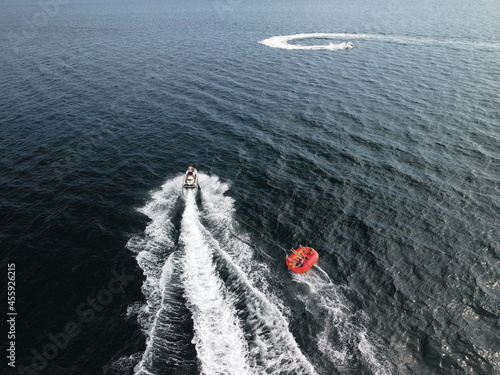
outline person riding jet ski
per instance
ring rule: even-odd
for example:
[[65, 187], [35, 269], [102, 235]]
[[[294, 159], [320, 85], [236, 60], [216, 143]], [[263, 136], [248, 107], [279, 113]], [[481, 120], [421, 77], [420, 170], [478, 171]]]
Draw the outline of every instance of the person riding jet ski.
[[184, 182], [183, 186], [186, 188], [196, 188], [197, 186], [197, 171], [193, 166], [189, 166], [185, 174]]

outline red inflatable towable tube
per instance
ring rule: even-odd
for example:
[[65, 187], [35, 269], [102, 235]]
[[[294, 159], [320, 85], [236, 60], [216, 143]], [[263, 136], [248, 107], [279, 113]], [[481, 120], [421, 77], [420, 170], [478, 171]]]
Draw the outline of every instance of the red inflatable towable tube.
[[290, 255], [286, 259], [286, 264], [288, 268], [292, 271], [296, 273], [304, 273], [308, 271], [315, 265], [319, 258], [319, 255], [316, 250], [310, 247], [301, 246]]

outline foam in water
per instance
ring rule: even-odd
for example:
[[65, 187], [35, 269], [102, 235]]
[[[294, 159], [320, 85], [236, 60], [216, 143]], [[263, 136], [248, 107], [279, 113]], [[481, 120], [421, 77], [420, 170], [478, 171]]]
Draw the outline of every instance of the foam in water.
[[133, 309], [143, 330], [147, 337], [146, 350], [135, 369], [135, 374], [150, 374], [150, 364], [154, 355], [155, 337], [159, 337], [159, 332], [165, 330], [166, 326], [162, 323], [160, 318], [165, 311], [168, 290], [167, 286], [173, 276], [175, 266], [173, 252], [175, 248], [174, 235], [174, 227], [172, 223], [172, 218], [179, 195], [179, 189], [182, 183], [182, 175], [166, 182], [159, 191], [154, 192], [150, 201], [139, 211], [151, 218], [151, 222], [146, 228], [144, 234], [132, 237], [126, 246], [137, 254], [136, 259], [146, 278], [142, 290], [146, 298], [146, 305], [139, 308], [134, 305]]
[[232, 227], [232, 216], [227, 214], [233, 210], [232, 199], [223, 195], [218, 182], [215, 180], [203, 190], [204, 204], [204, 218], [209, 222], [211, 233], [207, 241], [214, 250], [231, 275], [230, 281], [227, 285], [233, 292], [235, 302], [245, 305], [245, 309], [237, 312], [246, 327], [245, 334], [249, 352], [249, 360], [253, 373], [278, 373], [315, 374], [315, 370], [301, 351], [289, 330], [287, 321], [281, 311], [287, 311], [280, 300], [270, 292], [268, 281], [271, 273], [266, 266], [252, 260], [253, 255], [252, 248], [235, 236]]
[[[182, 327], [175, 323], [183, 320], [181, 314], [176, 313], [179, 309], [178, 302], [175, 297], [176, 282], [175, 277], [175, 273], [180, 269], [176, 260], [177, 255], [174, 251], [167, 259], [162, 269], [162, 275], [159, 282], [159, 287], [161, 291], [161, 302], [160, 307], [154, 316], [154, 320], [152, 325], [148, 331], [148, 337], [146, 345], [146, 349], [139, 363], [135, 369], [135, 373], [143, 375], [147, 374], [154, 373], [154, 367], [152, 363], [156, 362], [157, 358], [168, 357], [167, 361], [171, 363], [173, 368], [181, 368], [186, 366], [176, 366], [184, 361], [181, 351], [186, 351], [186, 345], [179, 344], [183, 341], [183, 337]], [[164, 351], [163, 349], [167, 343], [172, 350]]]
[[323, 328], [317, 336], [318, 350], [335, 364], [338, 369], [350, 369], [354, 363], [352, 356], [352, 349], [356, 347], [366, 367], [370, 369], [373, 374], [379, 375], [395, 373], [393, 365], [386, 360], [381, 348], [372, 342], [365, 328], [358, 322], [354, 323], [355, 314], [351, 310], [348, 302], [339, 289], [331, 280], [317, 265], [313, 271], [303, 275], [296, 275], [294, 281], [307, 285], [309, 290], [306, 295], [301, 296], [308, 311], [314, 316], [320, 314], [323, 318]]
[[478, 41], [443, 40], [421, 37], [405, 37], [394, 35], [368, 34], [340, 33], [304, 33], [300, 34], [296, 34], [275, 36], [259, 41], [259, 43], [272, 48], [276, 48], [292, 50], [338, 50], [351, 49], [353, 45], [350, 45], [346, 42], [335, 44], [331, 43], [327, 45], [311, 45], [289, 44], [289, 42], [293, 40], [317, 38], [322, 39], [375, 40], [403, 44], [431, 44], [437, 46], [449, 46], [470, 48], [472, 46], [476, 46], [480, 48], [493, 49], [500, 49], [500, 43], [495, 43]]
[[202, 229], [194, 196], [191, 190], [186, 197], [186, 207], [183, 214], [181, 240], [185, 247], [184, 271], [183, 276], [184, 286], [189, 308], [193, 316], [195, 334], [194, 339], [203, 373], [209, 374], [232, 373], [245, 375], [250, 373], [247, 361], [248, 354], [243, 332], [239, 323], [231, 297], [218, 277], [212, 259], [213, 255]]
[[130, 239], [127, 245], [129, 249], [137, 254], [136, 258], [139, 265], [143, 271], [146, 278], [142, 288], [147, 300], [147, 305], [143, 307], [142, 315], [143, 319], [142, 325], [145, 330], [149, 329], [152, 322], [150, 318], [153, 316], [160, 307], [161, 293], [160, 280], [162, 276], [162, 267], [158, 267], [159, 264], [163, 265], [174, 245], [172, 237], [173, 226], [171, 220], [175, 204], [177, 200], [179, 188], [182, 182], [182, 176], [168, 181], [163, 185], [161, 190], [153, 193], [152, 198], [140, 211], [152, 219], [151, 223], [147, 226], [143, 235], [135, 236]]
[[[129, 240], [129, 247], [138, 254], [137, 259], [146, 276], [143, 288], [147, 303], [140, 321], [147, 336], [147, 347], [135, 369], [136, 375], [157, 374], [169, 367], [177, 371], [182, 368], [182, 350], [178, 343], [186, 340], [186, 333], [177, 338], [179, 327], [174, 325], [183, 319], [183, 311], [189, 311], [193, 331], [188, 333], [195, 345], [199, 372], [206, 374], [235, 374], [278, 373], [315, 374], [315, 370], [301, 351], [288, 327], [288, 323], [282, 312], [283, 304], [270, 292], [265, 278], [269, 273], [266, 266], [252, 260], [252, 249], [233, 234], [232, 220], [233, 200], [223, 194], [230, 186], [221, 183], [217, 178], [199, 174], [200, 183], [203, 187], [203, 210], [199, 210], [193, 190], [184, 195], [184, 206], [180, 227], [176, 230], [172, 221], [178, 202], [183, 198], [180, 193], [181, 177], [166, 182], [160, 191], [152, 194], [152, 198], [141, 211], [152, 219], [144, 234]], [[259, 285], [259, 290], [254, 286], [254, 282]], [[240, 262], [248, 266], [240, 267]]]
[[290, 41], [299, 39], [312, 38], [325, 38], [330, 39], [345, 38], [355, 34], [343, 34], [321, 33], [311, 33], [307, 34], [298, 34], [290, 35], [276, 36], [260, 41], [259, 43], [273, 48], [277, 48], [293, 50], [341, 50], [350, 49], [354, 46], [349, 42], [344, 42], [337, 44], [331, 43], [327, 45], [309, 45], [289, 44]]
[[[151, 221], [142, 236], [137, 236], [129, 241], [129, 246], [137, 255], [138, 263], [147, 277], [143, 287], [147, 302], [138, 317], [147, 336], [146, 349], [135, 368], [135, 375], [161, 374], [195, 369], [203, 374], [245, 374], [270, 373], [316, 374], [315, 369], [301, 350], [290, 330], [287, 318], [290, 312], [271, 290], [269, 282], [273, 274], [266, 265], [253, 259], [253, 250], [244, 234], [238, 233], [233, 224], [234, 200], [224, 194], [230, 186], [220, 182], [217, 177], [199, 174], [201, 189], [201, 207], [193, 190], [181, 195], [182, 176], [166, 182], [160, 191], [153, 193], [151, 199], [141, 211], [150, 217]], [[295, 281], [307, 286], [308, 292], [297, 297], [313, 317], [320, 319], [322, 323], [316, 337], [317, 350], [340, 371], [352, 368], [354, 352], [373, 374], [392, 373], [392, 368], [368, 334], [350, 310], [348, 302], [326, 273], [312, 272], [304, 275], [292, 275]], [[176, 214], [175, 210], [183, 216], [176, 229], [172, 219]], [[123, 358], [123, 363], [130, 363], [130, 359]]]

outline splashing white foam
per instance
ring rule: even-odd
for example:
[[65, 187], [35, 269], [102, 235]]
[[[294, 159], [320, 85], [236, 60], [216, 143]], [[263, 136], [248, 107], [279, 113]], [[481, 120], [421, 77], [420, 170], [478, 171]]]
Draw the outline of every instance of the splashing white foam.
[[267, 266], [253, 260], [253, 249], [237, 236], [233, 227], [233, 199], [223, 194], [230, 187], [219, 183], [217, 178], [212, 177], [209, 183], [203, 189], [203, 218], [209, 222], [210, 234], [207, 238], [207, 242], [216, 252], [226, 266], [230, 270], [231, 280], [230, 286], [236, 296], [237, 302], [245, 304], [245, 310], [237, 312], [239, 316], [245, 315], [244, 320], [247, 327], [245, 334], [248, 346], [249, 360], [253, 373], [267, 373], [272, 374], [291, 373], [299, 375], [312, 375], [316, 373], [314, 368], [301, 351], [293, 336], [289, 330], [288, 323], [281, 311], [287, 310], [280, 300], [270, 291], [267, 280], [271, 277], [271, 273]]
[[126, 246], [137, 254], [136, 259], [146, 278], [141, 288], [146, 298], [146, 304], [138, 308], [134, 304], [133, 309], [144, 332], [148, 338], [145, 352], [139, 362], [135, 367], [135, 374], [140, 375], [151, 374], [148, 370], [148, 365], [151, 361], [153, 354], [154, 339], [161, 324], [158, 319], [164, 305], [165, 287], [171, 278], [173, 269], [172, 252], [174, 248], [174, 228], [171, 220], [179, 194], [179, 189], [182, 183], [182, 175], [166, 182], [161, 189], [152, 193], [150, 201], [138, 211], [150, 217], [151, 221], [142, 235], [138, 235], [131, 238]]
[[494, 43], [482, 41], [456, 40], [441, 40], [424, 37], [415, 37], [391, 35], [373, 34], [337, 33], [304, 33], [300, 34], [296, 34], [275, 36], [259, 41], [259, 43], [273, 48], [278, 48], [292, 50], [343, 50], [353, 48], [353, 44], [349, 42], [343, 42], [338, 44], [312, 45], [290, 44], [289, 41], [304, 39], [312, 39], [357, 40], [375, 40], [400, 44], [424, 44], [436, 46], [451, 46], [457, 48], [466, 48], [475, 47], [483, 49], [491, 49], [496, 50], [500, 49], [500, 43]]
[[352, 348], [357, 348], [365, 365], [376, 375], [387, 375], [395, 372], [394, 367], [381, 352], [380, 347], [373, 343], [363, 325], [358, 322], [354, 324], [354, 318], [359, 316], [352, 312], [348, 302], [340, 290], [332, 281], [326, 273], [318, 267], [314, 271], [301, 275], [295, 275], [295, 281], [308, 286], [309, 292], [301, 297], [306, 305], [306, 309], [314, 315], [319, 313], [323, 318], [322, 324], [323, 328], [317, 336], [318, 350], [331, 360], [340, 369], [349, 369], [352, 362]]
[[185, 254], [183, 278], [188, 306], [193, 315], [194, 329], [194, 340], [203, 374], [214, 374], [235, 373], [244, 375], [250, 373], [247, 361], [248, 354], [243, 332], [238, 320], [232, 299], [221, 280], [218, 278], [212, 258], [212, 250], [207, 242], [199, 219], [199, 215], [193, 192], [189, 192], [186, 197], [186, 206], [182, 221], [181, 241], [185, 247]]
[[[282, 373], [315, 374], [315, 370], [301, 351], [288, 327], [288, 323], [282, 312], [284, 308], [281, 301], [270, 292], [266, 278], [270, 273], [266, 266], [252, 259], [253, 249], [234, 234], [233, 221], [233, 199], [223, 194], [230, 188], [216, 177], [199, 174], [200, 184], [203, 188], [200, 211], [193, 190], [184, 194], [185, 204], [180, 225], [177, 229], [172, 221], [176, 209], [182, 209], [180, 189], [182, 176], [165, 182], [161, 190], [152, 194], [152, 198], [141, 211], [150, 217], [151, 221], [142, 236], [136, 236], [129, 241], [129, 248], [137, 254], [137, 259], [146, 276], [143, 291], [147, 300], [147, 306], [143, 310], [142, 324], [147, 337], [147, 347], [135, 369], [136, 375], [154, 374], [162, 361], [176, 368], [178, 359], [166, 354], [176, 351], [175, 336], [169, 317], [178, 317], [181, 311], [190, 311], [193, 327], [192, 337], [195, 345], [199, 369], [203, 374], [248, 374], [261, 373], [278, 374]], [[184, 295], [185, 305], [179, 306], [179, 300], [179, 290]]]
[[182, 182], [182, 176], [166, 182], [159, 191], [152, 193], [152, 199], [142, 208], [138, 210], [152, 219], [152, 220], [145, 230], [144, 234], [132, 237], [127, 244], [128, 248], [137, 254], [136, 258], [139, 265], [143, 271], [146, 279], [142, 287], [142, 290], [146, 297], [147, 305], [143, 307], [140, 317], [142, 327], [145, 331], [149, 330], [152, 323], [152, 319], [160, 307], [162, 290], [160, 285], [160, 281], [162, 276], [162, 267], [157, 265], [163, 265], [168, 256], [171, 252], [174, 245], [172, 232], [174, 229], [171, 221], [173, 210], [179, 194], [179, 188]]
[[[234, 229], [234, 200], [225, 194], [229, 188], [228, 184], [221, 183], [217, 177], [199, 174], [202, 201], [197, 201], [194, 190], [181, 194], [182, 175], [167, 181], [160, 191], [153, 192], [150, 200], [140, 211], [150, 217], [151, 221], [142, 235], [133, 237], [127, 246], [137, 254], [137, 260], [146, 277], [143, 288], [147, 303], [137, 315], [147, 337], [146, 349], [141, 358], [136, 357], [135, 375], [151, 375], [162, 371], [157, 366], [179, 369], [186, 367], [186, 357], [177, 354], [188, 346], [192, 337], [196, 352], [198, 370], [203, 374], [276, 374], [289, 373], [305, 375], [313, 375], [317, 372], [300, 349], [288, 326], [289, 311], [271, 290], [269, 282], [273, 276], [267, 265], [254, 259], [253, 248], [248, 243], [250, 238]], [[302, 300], [307, 311], [323, 323], [315, 339], [318, 351], [340, 370], [348, 369], [356, 362], [353, 358], [353, 349], [374, 375], [392, 373], [392, 368], [357, 318], [361, 317], [351, 311], [348, 302], [338, 287], [333, 284], [326, 273], [313, 272], [303, 275], [294, 275], [294, 280], [307, 286], [308, 292], [297, 297]], [[181, 321], [192, 321], [192, 332], [187, 332]], [[174, 224], [173, 218], [182, 214], [181, 223]], [[134, 358], [124, 358], [121, 364], [129, 364]], [[192, 353], [187, 359], [195, 363]]]
[[260, 43], [269, 47], [293, 50], [344, 50], [353, 48], [353, 44], [347, 41], [336, 44], [330, 43], [326, 45], [311, 45], [289, 44], [290, 41], [294, 40], [310, 38], [325, 39], [334, 39], [345, 38], [355, 34], [344, 34], [322, 33], [303, 33], [305, 34], [300, 34], [276, 36], [268, 38], [259, 42]]

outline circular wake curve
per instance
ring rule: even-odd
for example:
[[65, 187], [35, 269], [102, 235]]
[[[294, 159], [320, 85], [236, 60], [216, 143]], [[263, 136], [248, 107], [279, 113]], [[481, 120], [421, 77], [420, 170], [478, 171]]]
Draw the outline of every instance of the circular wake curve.
[[311, 45], [289, 44], [290, 41], [299, 39], [314, 38], [330, 39], [349, 38], [356, 37], [357, 34], [326, 33], [325, 33], [302, 33], [304, 34], [299, 34], [276, 36], [268, 38], [259, 42], [260, 43], [269, 47], [293, 50], [340, 50], [351, 49], [354, 45], [350, 42], [344, 42], [337, 44], [331, 43], [327, 45]]
[[486, 49], [492, 49], [496, 50], [500, 49], [500, 43], [493, 43], [481, 41], [442, 40], [424, 37], [415, 37], [377, 34], [337, 33], [302, 33], [300, 34], [295, 34], [275, 36], [259, 41], [259, 43], [272, 48], [276, 48], [292, 50], [343, 50], [352, 48], [353, 44], [346, 41], [338, 44], [312, 45], [290, 44], [289, 41], [304, 39], [312, 39], [355, 40], [375, 40], [403, 44], [427, 44], [437, 46], [445, 46], [462, 47], [466, 48], [475, 47]]

